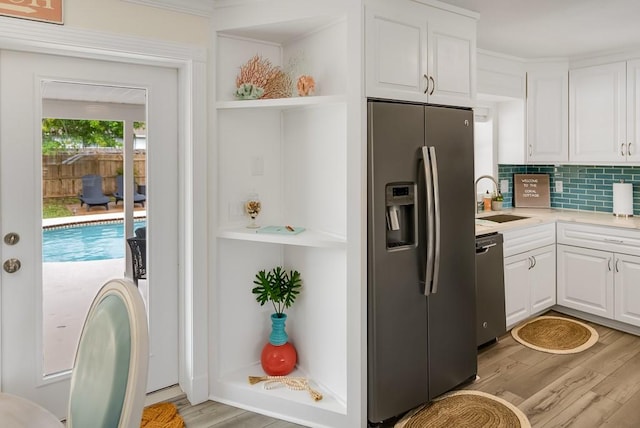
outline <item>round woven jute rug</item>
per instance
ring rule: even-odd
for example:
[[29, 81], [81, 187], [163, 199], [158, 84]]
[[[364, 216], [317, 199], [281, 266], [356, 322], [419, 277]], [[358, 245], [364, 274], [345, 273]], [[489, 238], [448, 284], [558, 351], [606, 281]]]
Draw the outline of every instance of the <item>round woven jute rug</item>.
[[594, 345], [599, 339], [598, 333], [591, 327], [581, 322], [571, 319], [552, 316], [541, 316], [527, 322], [517, 327], [512, 329], [511, 333], [515, 340], [528, 347], [537, 350], [549, 353], [560, 354], [566, 354], [577, 353], [585, 350]]
[[441, 397], [410, 412], [395, 424], [395, 428], [526, 428], [532, 428], [525, 414], [515, 406], [504, 399], [479, 391], [463, 390], [446, 394]]
[[174, 403], [164, 402], [153, 405], [144, 408], [140, 428], [182, 428], [186, 425], [177, 410], [177, 408]]

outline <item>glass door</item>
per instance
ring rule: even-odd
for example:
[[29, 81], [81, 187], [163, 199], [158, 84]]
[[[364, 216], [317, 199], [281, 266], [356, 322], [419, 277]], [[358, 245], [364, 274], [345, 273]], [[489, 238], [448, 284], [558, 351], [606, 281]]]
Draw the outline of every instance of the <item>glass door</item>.
[[[146, 149], [144, 136], [146, 119], [146, 89], [117, 87], [83, 83], [45, 80], [42, 84], [42, 206], [43, 374], [49, 377], [72, 369], [75, 350], [86, 313], [93, 298], [102, 284], [115, 276], [132, 276], [131, 254], [127, 249], [126, 238], [134, 237], [133, 226], [142, 230], [146, 227], [145, 194], [138, 192], [138, 183], [146, 184]], [[139, 282], [145, 295], [147, 290], [145, 280]], [[133, 181], [133, 187], [124, 186], [129, 180]], [[132, 198], [126, 193], [134, 191]], [[138, 243], [146, 244], [146, 239]]]
[[[36, 401], [62, 418], [66, 413], [69, 387], [70, 367], [79, 332], [91, 299], [106, 279], [132, 274], [125, 238], [135, 236], [134, 217], [145, 217], [147, 240], [153, 240], [153, 246], [147, 245], [147, 279], [138, 282], [146, 301], [149, 320], [150, 344], [148, 392], [175, 384], [178, 379], [177, 241], [178, 193], [177, 154], [177, 71], [173, 69], [14, 51], [0, 51], [0, 224], [0, 234], [4, 237], [0, 251], [4, 265], [0, 286], [2, 390]], [[82, 145], [86, 149], [49, 158], [49, 144], [60, 143], [63, 149], [73, 149], [73, 143], [64, 139], [59, 128], [48, 126], [46, 119], [57, 119], [110, 122], [110, 127], [94, 124], [103, 134], [86, 131], [83, 135], [93, 135], [93, 142]], [[62, 246], [80, 260], [61, 260], [63, 249], [49, 249], [49, 229], [77, 234], [78, 226], [93, 227], [95, 222], [101, 229]], [[143, 99], [141, 104], [113, 99], [104, 104], [104, 92], [123, 93]], [[143, 127], [149, 144], [142, 157], [134, 145], [135, 137]], [[113, 140], [121, 140], [122, 146], [113, 152], [97, 143], [110, 132]], [[107, 240], [113, 223], [120, 223], [121, 230], [111, 244]], [[137, 184], [144, 186], [144, 204], [135, 204]], [[67, 210], [56, 217], [50, 204], [54, 201]], [[116, 201], [118, 175], [122, 176], [122, 200]], [[144, 111], [141, 116], [122, 116], [126, 110]], [[121, 251], [115, 256], [98, 255], [98, 250]], [[76, 90], [90, 98], [79, 100], [70, 95]]]

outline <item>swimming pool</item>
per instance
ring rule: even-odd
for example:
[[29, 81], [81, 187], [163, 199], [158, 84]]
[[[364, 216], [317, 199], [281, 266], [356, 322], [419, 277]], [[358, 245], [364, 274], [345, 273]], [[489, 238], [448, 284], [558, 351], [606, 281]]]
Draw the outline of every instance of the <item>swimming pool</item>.
[[[125, 257], [124, 229], [122, 221], [105, 223], [80, 224], [69, 226], [43, 229], [43, 262], [89, 261], [121, 258]], [[134, 229], [145, 226], [146, 222], [138, 220], [134, 222]]]

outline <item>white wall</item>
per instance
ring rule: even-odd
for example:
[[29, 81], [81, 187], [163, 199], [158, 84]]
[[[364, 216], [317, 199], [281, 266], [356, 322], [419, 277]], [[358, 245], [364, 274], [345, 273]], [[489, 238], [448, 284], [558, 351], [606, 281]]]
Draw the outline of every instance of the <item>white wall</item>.
[[184, 13], [180, 13], [158, 8], [129, 3], [119, 0], [64, 0], [64, 25], [78, 28], [136, 36], [144, 38], [193, 44], [203, 46], [208, 45], [210, 40], [209, 19], [204, 17]]

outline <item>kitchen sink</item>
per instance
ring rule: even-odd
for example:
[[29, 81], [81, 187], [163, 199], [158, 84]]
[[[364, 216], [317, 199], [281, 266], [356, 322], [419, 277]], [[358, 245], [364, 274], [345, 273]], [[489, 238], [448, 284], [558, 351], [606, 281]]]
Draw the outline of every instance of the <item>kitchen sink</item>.
[[484, 216], [477, 219], [482, 220], [486, 220], [494, 222], [501, 223], [524, 219], [529, 218], [527, 217], [509, 214], [495, 214], [497, 215]]

